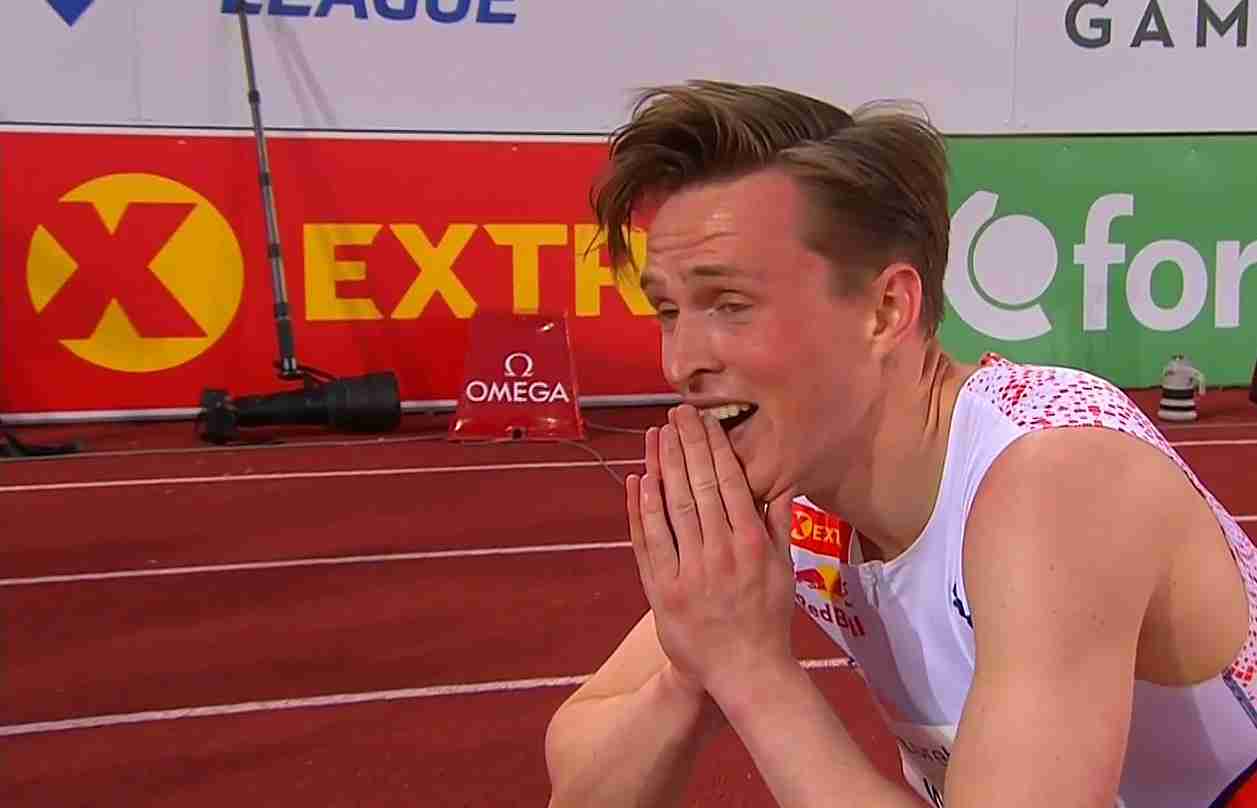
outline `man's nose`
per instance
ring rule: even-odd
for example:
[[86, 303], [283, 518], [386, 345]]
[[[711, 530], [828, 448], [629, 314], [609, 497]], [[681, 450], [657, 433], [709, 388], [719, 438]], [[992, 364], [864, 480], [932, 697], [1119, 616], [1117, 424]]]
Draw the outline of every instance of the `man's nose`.
[[693, 316], [678, 315], [671, 332], [663, 338], [663, 365], [666, 379], [670, 385], [677, 389], [689, 389], [694, 387], [695, 380], [705, 374], [719, 371], [719, 363], [715, 355], [709, 332], [701, 322], [696, 322]]

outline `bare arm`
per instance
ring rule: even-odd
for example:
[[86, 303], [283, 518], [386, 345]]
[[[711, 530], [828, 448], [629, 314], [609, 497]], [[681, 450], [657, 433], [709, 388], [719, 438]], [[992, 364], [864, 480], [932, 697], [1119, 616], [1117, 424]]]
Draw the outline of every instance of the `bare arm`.
[[546, 731], [545, 752], [552, 785], [551, 808], [574, 806], [673, 806], [681, 799], [702, 741], [725, 723], [711, 699], [675, 672], [659, 645], [653, 614], [648, 612], [597, 672], [559, 708]]
[[977, 648], [975, 679], [950, 762], [946, 786], [946, 804], [962, 808], [1000, 804], [1040, 808], [1109, 808], [1116, 803], [1130, 725], [1139, 634], [1150, 601], [1167, 568], [1173, 541], [1187, 530], [1192, 493], [1184, 477], [1153, 449], [1109, 431], [1082, 429], [1021, 439], [992, 469], [971, 515], [964, 562]]

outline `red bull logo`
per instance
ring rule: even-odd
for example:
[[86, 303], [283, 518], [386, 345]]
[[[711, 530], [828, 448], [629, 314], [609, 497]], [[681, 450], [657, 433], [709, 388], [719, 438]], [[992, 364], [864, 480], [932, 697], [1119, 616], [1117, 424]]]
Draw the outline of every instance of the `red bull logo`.
[[[839, 569], [825, 565], [814, 568], [795, 569], [796, 603], [818, 623], [834, 625], [857, 637], [862, 637], [867, 633], [858, 616], [851, 612], [852, 605], [848, 599], [849, 589]], [[813, 591], [822, 602], [818, 605], [805, 596], [804, 591]]]
[[824, 566], [814, 568], [796, 570], [795, 576], [796, 586], [800, 584], [819, 593], [824, 600], [832, 601], [835, 595], [844, 600], [847, 596], [847, 587], [836, 567]]
[[818, 569], [804, 569], [796, 571], [795, 576], [796, 585], [801, 584], [813, 590], [825, 592], [827, 591], [825, 580]]

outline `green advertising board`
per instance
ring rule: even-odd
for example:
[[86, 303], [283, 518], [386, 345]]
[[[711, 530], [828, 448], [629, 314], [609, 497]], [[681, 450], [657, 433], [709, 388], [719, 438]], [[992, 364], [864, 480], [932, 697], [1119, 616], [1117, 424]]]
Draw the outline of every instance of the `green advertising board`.
[[1181, 136], [959, 137], [950, 141], [953, 168], [951, 258], [947, 273], [947, 312], [940, 336], [955, 356], [970, 362], [989, 349], [1019, 361], [1068, 365], [1088, 369], [1125, 386], [1155, 386], [1172, 354], [1185, 354], [1204, 372], [1208, 386], [1248, 385], [1257, 355], [1257, 135]]

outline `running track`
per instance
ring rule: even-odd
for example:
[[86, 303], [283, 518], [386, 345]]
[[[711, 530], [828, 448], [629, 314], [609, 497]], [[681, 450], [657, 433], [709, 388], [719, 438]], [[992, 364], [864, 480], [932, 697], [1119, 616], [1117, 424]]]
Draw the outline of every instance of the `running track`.
[[[0, 505], [6, 518], [0, 555], [0, 600], [6, 620], [0, 710], [0, 804], [8, 806], [544, 806], [549, 795], [541, 741], [551, 712], [605, 657], [646, 608], [624, 526], [618, 477], [640, 468], [641, 436], [599, 427], [640, 429], [663, 419], [661, 409], [589, 410], [590, 438], [583, 444], [458, 445], [445, 442], [441, 417], [409, 416], [400, 432], [383, 439], [346, 440], [316, 432], [284, 433], [275, 445], [220, 450], [199, 445], [188, 424], [109, 425], [21, 431], [29, 441], [83, 440], [91, 451], [81, 456], [0, 463]], [[1200, 424], [1165, 430], [1209, 486], [1257, 537], [1257, 414], [1237, 390], [1206, 396]], [[857, 676], [804, 617], [796, 618], [795, 650], [876, 763], [892, 775], [897, 769], [894, 745], [874, 717]], [[729, 807], [773, 805], [748, 756], [730, 732], [704, 753], [687, 804]], [[1155, 407], [1155, 396], [1139, 392], [1140, 404]]]

